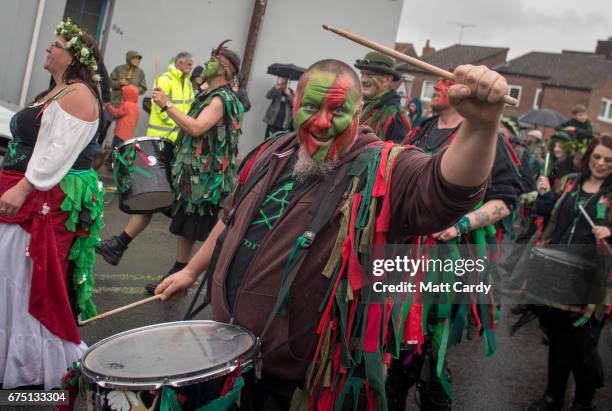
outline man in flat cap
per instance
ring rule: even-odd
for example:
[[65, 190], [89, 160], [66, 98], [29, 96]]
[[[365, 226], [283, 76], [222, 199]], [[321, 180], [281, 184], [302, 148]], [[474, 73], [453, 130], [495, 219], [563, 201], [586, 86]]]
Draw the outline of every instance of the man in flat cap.
[[360, 118], [360, 124], [370, 126], [378, 137], [384, 141], [391, 140], [397, 143], [402, 143], [412, 127], [401, 106], [401, 96], [392, 88], [392, 82], [400, 80], [401, 76], [395, 69], [393, 59], [379, 52], [368, 52], [364, 58], [356, 61], [355, 66], [361, 73], [361, 82], [364, 100], [364, 106]]

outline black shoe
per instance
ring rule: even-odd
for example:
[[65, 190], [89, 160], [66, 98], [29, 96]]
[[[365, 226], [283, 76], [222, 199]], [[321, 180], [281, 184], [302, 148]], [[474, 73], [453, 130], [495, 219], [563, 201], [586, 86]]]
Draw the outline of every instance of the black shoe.
[[177, 272], [182, 270], [185, 266], [185, 265], [178, 267], [176, 265], [173, 267], [164, 275], [157, 281], [155, 281], [148, 283], [145, 287], [146, 292], [150, 295], [154, 295], [155, 294], [155, 290], [160, 283], [165, 279], [171, 275]]
[[555, 401], [551, 396], [545, 395], [544, 397], [536, 401], [532, 402], [529, 406], [528, 411], [562, 411], [562, 403], [555, 402]]
[[595, 409], [595, 407], [591, 404], [585, 405], [575, 402], [571, 405], [570, 411], [594, 411]]
[[104, 259], [108, 263], [115, 266], [119, 263], [121, 259], [123, 254], [127, 248], [124, 244], [120, 241], [118, 236], [113, 236], [111, 239], [103, 241], [96, 247], [96, 253], [100, 254]]

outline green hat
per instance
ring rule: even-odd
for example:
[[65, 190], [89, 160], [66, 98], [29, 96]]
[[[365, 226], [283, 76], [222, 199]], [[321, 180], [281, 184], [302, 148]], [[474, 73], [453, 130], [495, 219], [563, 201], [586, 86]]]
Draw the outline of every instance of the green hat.
[[374, 72], [383, 74], [387, 74], [393, 76], [393, 80], [397, 81], [401, 79], [401, 75], [395, 70], [394, 60], [390, 57], [384, 54], [377, 52], [372, 51], [366, 54], [364, 59], [356, 60], [355, 67], [359, 69], [365, 69]]

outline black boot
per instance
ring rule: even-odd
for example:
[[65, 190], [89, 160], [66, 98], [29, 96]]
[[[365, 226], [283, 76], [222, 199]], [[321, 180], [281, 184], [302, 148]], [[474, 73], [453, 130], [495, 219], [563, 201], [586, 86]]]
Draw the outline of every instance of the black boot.
[[581, 404], [576, 401], [575, 400], [570, 409], [570, 411], [593, 411], [596, 409], [595, 408], [592, 404], [584, 405], [586, 404]]
[[561, 411], [563, 404], [554, 400], [551, 396], [545, 395], [544, 397], [531, 403], [528, 408], [528, 411]]
[[165, 279], [171, 275], [177, 272], [182, 270], [187, 264], [185, 263], [175, 262], [174, 266], [164, 275], [157, 281], [155, 281], [148, 283], [145, 287], [146, 292], [150, 295], [154, 295], [155, 291], [155, 290], [160, 283]]
[[127, 245], [122, 242], [118, 236], [113, 236], [111, 239], [102, 241], [96, 248], [96, 253], [100, 254], [104, 259], [108, 263], [115, 266], [118, 265], [123, 254], [127, 248]]

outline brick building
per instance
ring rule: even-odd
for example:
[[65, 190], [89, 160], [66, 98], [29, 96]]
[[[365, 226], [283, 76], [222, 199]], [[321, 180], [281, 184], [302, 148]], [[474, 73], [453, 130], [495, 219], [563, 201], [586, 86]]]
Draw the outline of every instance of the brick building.
[[599, 41], [598, 48], [602, 54], [568, 51], [557, 53], [531, 52], [495, 67], [496, 70], [505, 76], [510, 87], [510, 94], [519, 100], [519, 106], [506, 108], [507, 114], [516, 116], [532, 109], [547, 108], [556, 110], [570, 118], [572, 107], [579, 103], [585, 105], [596, 132], [612, 132], [612, 40]]
[[[447, 69], [452, 71], [456, 66], [463, 64], [485, 65], [491, 67], [499, 65], [505, 62], [508, 50], [508, 48], [504, 48], [477, 46], [457, 44], [437, 51], [430, 47], [429, 41], [423, 51], [421, 60], [442, 68]], [[397, 66], [397, 70], [401, 72], [404, 78], [407, 98], [419, 97], [425, 102], [430, 101], [433, 91], [433, 87], [438, 77], [418, 68], [404, 63]]]

